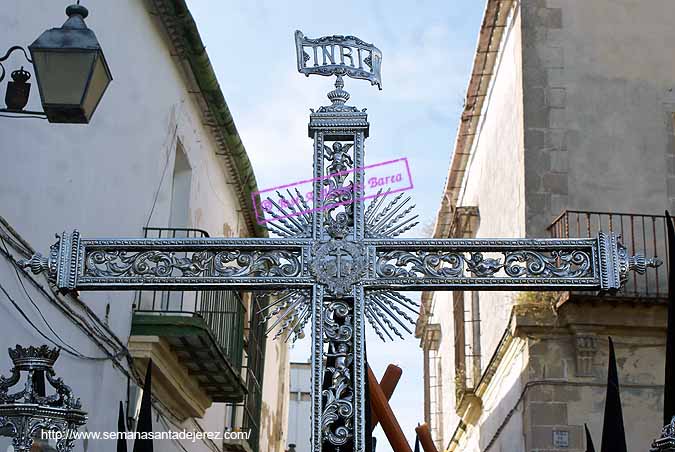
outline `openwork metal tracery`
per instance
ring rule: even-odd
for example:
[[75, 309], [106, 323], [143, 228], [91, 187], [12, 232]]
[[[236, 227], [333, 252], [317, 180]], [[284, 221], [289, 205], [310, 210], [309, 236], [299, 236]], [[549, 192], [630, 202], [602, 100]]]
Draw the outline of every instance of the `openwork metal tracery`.
[[[336, 75], [335, 89], [327, 93], [331, 104], [311, 112], [308, 132], [314, 143], [312, 190], [308, 193], [287, 187], [259, 201], [267, 215], [267, 228], [281, 238], [237, 239], [202, 238], [180, 239], [84, 239], [77, 233], [63, 233], [47, 257], [37, 254], [23, 264], [37, 273], [43, 272], [62, 290], [203, 289], [273, 290], [274, 300], [262, 310], [264, 319], [272, 321], [268, 332], [276, 331], [275, 336], [295, 341], [308, 323], [312, 324], [312, 450], [365, 451], [365, 324], [366, 320], [381, 339], [393, 339], [411, 331], [420, 305], [399, 292], [427, 290], [569, 290], [618, 291], [632, 270], [641, 273], [660, 262], [629, 255], [614, 233], [600, 233], [596, 239], [406, 239], [399, 237], [417, 224], [410, 197], [384, 189], [365, 201], [364, 143], [370, 131], [366, 112], [349, 105], [343, 77], [364, 78], [379, 86], [381, 54], [377, 49], [353, 37], [335, 36], [311, 40], [296, 34], [299, 70], [305, 74]], [[310, 66], [307, 61], [325, 51], [325, 62], [315, 58]], [[368, 70], [357, 66], [360, 54]]]
[[[18, 345], [14, 348], [9, 348], [9, 354], [14, 364], [9, 377], [0, 376], [0, 428], [11, 433], [14, 450], [21, 452], [33, 451], [33, 444], [50, 436], [56, 439], [56, 451], [61, 452], [70, 452], [75, 444], [73, 432], [80, 426], [86, 423], [87, 417], [81, 406], [79, 399], [75, 398], [70, 387], [65, 384], [61, 378], [56, 377], [53, 366], [59, 355], [59, 348], [52, 349], [45, 345], [38, 347], [23, 347]], [[51, 390], [52, 394], [47, 394], [47, 388]], [[52, 435], [44, 434], [51, 431]], [[44, 379], [51, 387], [46, 385]]]
[[652, 444], [649, 452], [670, 452], [675, 451], [675, 417], [673, 417], [670, 423], [664, 426], [662, 430], [661, 435], [658, 439], [654, 440]]

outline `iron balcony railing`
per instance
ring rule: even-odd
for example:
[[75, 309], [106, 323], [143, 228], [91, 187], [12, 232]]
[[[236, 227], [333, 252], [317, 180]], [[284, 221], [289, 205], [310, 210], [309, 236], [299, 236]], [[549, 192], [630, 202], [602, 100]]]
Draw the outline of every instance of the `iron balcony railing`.
[[628, 249], [629, 255], [642, 254], [648, 257], [659, 257], [665, 264], [642, 275], [632, 272], [623, 290], [617, 296], [640, 298], [665, 298], [667, 294], [667, 282], [668, 268], [667, 245], [666, 218], [662, 215], [654, 215], [608, 212], [565, 210], [555, 219], [548, 229], [552, 238], [578, 238], [595, 237], [599, 231], [612, 232], [621, 235], [622, 242]]
[[[220, 290], [216, 291], [138, 291], [135, 306], [135, 312], [143, 314], [197, 316], [201, 317], [224, 354], [229, 360], [231, 366], [238, 371], [242, 365], [242, 355], [244, 344], [244, 332], [245, 308], [239, 293], [233, 291]], [[210, 237], [206, 231], [199, 229], [145, 227], [144, 232], [146, 238], [185, 238]]]
[[266, 339], [265, 332], [268, 324], [263, 319], [261, 302], [265, 303], [268, 301], [255, 294], [251, 298], [251, 307], [249, 311], [248, 330], [246, 348], [247, 359], [244, 370], [247, 391], [243, 403], [230, 404], [231, 410], [230, 428], [250, 432], [247, 441], [252, 451], [259, 451], [262, 407], [262, 388], [266, 350]]

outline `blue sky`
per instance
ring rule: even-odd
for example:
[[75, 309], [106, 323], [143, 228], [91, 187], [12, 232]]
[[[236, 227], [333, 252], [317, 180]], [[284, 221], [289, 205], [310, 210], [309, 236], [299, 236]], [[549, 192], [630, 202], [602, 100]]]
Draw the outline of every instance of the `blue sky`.
[[[252, 0], [235, 2], [218, 0], [188, 0], [189, 5], [198, 25], [236, 124], [254, 167], [260, 190], [311, 178], [312, 145], [307, 135], [308, 110], [328, 103], [325, 94], [332, 88], [333, 78], [314, 76], [307, 78], [296, 71], [293, 32], [298, 29], [311, 38], [333, 34], [354, 35], [374, 44], [382, 51], [382, 91], [361, 80], [345, 79], [345, 89], [351, 93], [350, 104], [369, 110], [370, 137], [366, 142], [366, 165], [402, 157], [408, 157], [414, 188], [411, 192], [423, 222], [409, 235], [420, 236], [426, 232], [424, 226], [432, 223], [440, 202], [472, 62], [484, 6], [484, 0], [406, 1], [345, 1], [341, 2]], [[390, 404], [413, 445], [415, 425], [423, 420], [422, 355], [418, 340], [411, 336], [404, 341], [382, 344], [376, 336], [369, 334], [368, 354], [372, 369], [380, 377], [389, 362], [403, 367], [403, 376]], [[297, 343], [292, 353], [293, 360], [306, 361], [309, 338]], [[378, 426], [378, 452], [392, 451]]]

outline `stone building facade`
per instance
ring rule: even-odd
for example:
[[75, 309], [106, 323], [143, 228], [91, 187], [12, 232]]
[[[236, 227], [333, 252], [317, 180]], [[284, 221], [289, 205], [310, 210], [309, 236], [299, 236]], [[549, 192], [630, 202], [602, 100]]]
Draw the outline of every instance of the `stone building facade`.
[[[666, 0], [650, 1], [488, 0], [443, 198], [434, 229], [434, 237], [587, 237], [601, 230], [619, 232], [629, 250], [663, 258], [665, 254], [664, 208], [674, 209], [674, 172], [675, 55], [667, 50], [675, 35], [669, 19], [675, 12], [675, 4]], [[424, 352], [425, 380], [425, 418], [441, 451], [585, 451], [583, 425], [587, 423], [597, 443], [601, 436], [608, 354], [608, 335], [616, 342], [629, 450], [646, 450], [660, 431], [664, 365], [666, 268], [645, 277], [630, 279], [625, 292], [609, 296], [566, 292], [536, 293], [477, 292], [425, 293], [416, 332]]]
[[[46, 281], [18, 268], [15, 263], [35, 250], [49, 250], [55, 232], [79, 230], [84, 237], [264, 236], [251, 208], [251, 192], [257, 191], [255, 176], [194, 21], [184, 0], [94, 0], [85, 2], [90, 13], [86, 24], [95, 31], [114, 78], [89, 125], [50, 124], [41, 119], [0, 117], [0, 284], [6, 292], [0, 294], [0, 373], [7, 375], [12, 364], [5, 350], [13, 344], [62, 346], [55, 370], [81, 399], [89, 418], [86, 429], [91, 432], [116, 431], [118, 403], [122, 401], [131, 429], [136, 419], [141, 396], [137, 383], [142, 380], [149, 359], [153, 359], [153, 427], [155, 432], [186, 431], [220, 433], [220, 439], [156, 441], [155, 451], [285, 451], [286, 440], [288, 376], [287, 346], [281, 341], [266, 340], [256, 300], [248, 294], [228, 292], [110, 292], [59, 294]], [[63, 24], [67, 3], [48, 0], [9, 0], [0, 11], [0, 38], [6, 47], [15, 44], [28, 45], [46, 29]], [[112, 451], [117, 449], [113, 440], [78, 441], [75, 451]], [[16, 53], [4, 64], [9, 72], [23, 65], [32, 72], [31, 66]], [[225, 430], [250, 432], [249, 439], [223, 440]], [[35, 81], [28, 110], [41, 109]], [[0, 450], [7, 450], [10, 439], [0, 436]]]

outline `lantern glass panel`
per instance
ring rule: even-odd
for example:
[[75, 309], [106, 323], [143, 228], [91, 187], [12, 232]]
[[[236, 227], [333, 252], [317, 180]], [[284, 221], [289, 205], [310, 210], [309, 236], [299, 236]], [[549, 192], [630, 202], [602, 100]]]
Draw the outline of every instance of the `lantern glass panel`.
[[111, 80], [109, 73], [101, 54], [95, 58], [91, 79], [83, 100], [82, 108], [86, 117], [90, 118], [95, 110]]
[[76, 52], [72, 51], [64, 52], [44, 51], [38, 50], [33, 52], [33, 59], [37, 75], [37, 79], [42, 97], [43, 105], [63, 105], [80, 106], [83, 100], [96, 56], [95, 52]]

